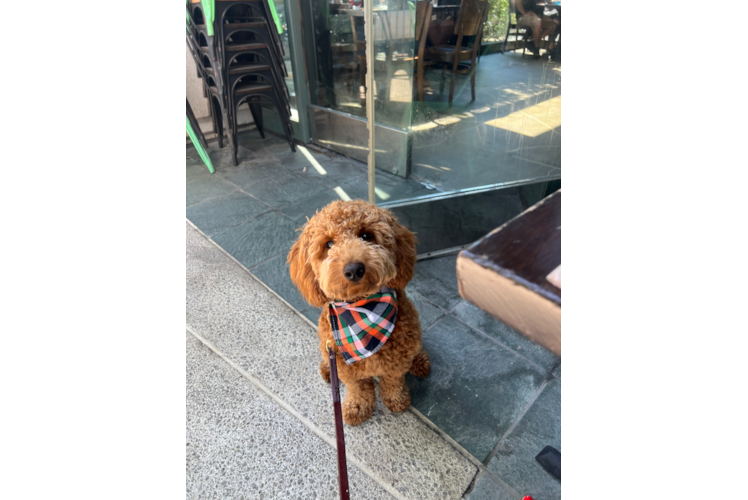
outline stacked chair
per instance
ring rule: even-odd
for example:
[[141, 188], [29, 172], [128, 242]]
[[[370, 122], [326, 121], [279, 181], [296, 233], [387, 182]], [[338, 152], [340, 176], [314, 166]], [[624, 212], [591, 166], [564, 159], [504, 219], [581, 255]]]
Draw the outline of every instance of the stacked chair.
[[187, 45], [196, 63], [198, 75], [202, 80], [204, 95], [208, 98], [214, 131], [217, 135], [219, 148], [223, 148], [223, 137], [225, 128], [234, 165], [237, 165], [238, 140], [238, 107], [247, 102], [260, 135], [264, 138], [261, 102], [265, 101], [273, 104], [277, 110], [291, 150], [295, 152], [290, 117], [289, 95], [284, 78], [288, 76], [283, 60], [284, 51], [279, 35], [281, 29], [273, 3], [265, 0], [226, 1], [220, 0], [187, 0]]

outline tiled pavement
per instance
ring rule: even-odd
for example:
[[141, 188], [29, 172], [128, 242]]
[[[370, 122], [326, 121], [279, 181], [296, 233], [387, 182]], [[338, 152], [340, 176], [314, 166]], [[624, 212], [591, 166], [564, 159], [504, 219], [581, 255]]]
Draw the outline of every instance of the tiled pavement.
[[[420, 312], [424, 335], [424, 343], [432, 358], [432, 373], [425, 380], [409, 377], [413, 406], [484, 465], [467, 499], [509, 498], [504, 489], [492, 487], [501, 480], [519, 495], [529, 494], [536, 500], [560, 498], [560, 483], [546, 472], [533, 458], [548, 444], [560, 450], [560, 358], [529, 340], [461, 298], [458, 293], [455, 266], [456, 255], [417, 262], [415, 277], [406, 290]], [[325, 175], [301, 152], [293, 154], [283, 142], [269, 137], [266, 141], [243, 138], [238, 168], [231, 165], [227, 149], [210, 151], [217, 174], [209, 174], [191, 147], [187, 151], [187, 219], [313, 323], [319, 318], [319, 310], [308, 306], [290, 281], [286, 255], [306, 217], [339, 196], [336, 186], [353, 198], [366, 197], [366, 172], [364, 167], [345, 158], [308, 151]], [[425, 188], [415, 182], [383, 176], [390, 184], [389, 189], [417, 193]]]

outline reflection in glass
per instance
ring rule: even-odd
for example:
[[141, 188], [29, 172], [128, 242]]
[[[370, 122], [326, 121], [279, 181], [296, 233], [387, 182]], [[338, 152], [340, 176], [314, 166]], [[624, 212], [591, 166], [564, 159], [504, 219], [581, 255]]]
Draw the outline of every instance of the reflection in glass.
[[[560, 45], [561, 3], [546, 4], [524, 0], [525, 11], [536, 14], [544, 29], [555, 22], [556, 30], [537, 48], [533, 46], [531, 26], [517, 24], [521, 14], [512, 0], [436, 0], [428, 5], [425, 0], [374, 0], [373, 45], [374, 53], [374, 99], [377, 125], [387, 128], [376, 136], [377, 173], [376, 180], [377, 203], [389, 203], [420, 197], [518, 183], [529, 183], [561, 178], [561, 78], [560, 47], [552, 61], [547, 50], [551, 36]], [[311, 103], [366, 119], [366, 61], [362, 3], [331, 3], [327, 0], [310, 0], [313, 14], [313, 69], [310, 73]], [[337, 150], [353, 156], [358, 147], [368, 150], [365, 137], [325, 138], [325, 146], [335, 149], [331, 141], [345, 142]], [[454, 87], [451, 105], [449, 97], [454, 72]], [[459, 54], [458, 65], [454, 65], [454, 54]], [[393, 163], [408, 167], [390, 168]]]
[[289, 103], [291, 110], [291, 121], [298, 121], [298, 114], [294, 81], [291, 59], [291, 49], [289, 45], [288, 32], [288, 26], [284, 4], [284, 0], [273, 0], [283, 31], [280, 37], [283, 46], [284, 54], [283, 59], [288, 75], [285, 80], [289, 93], [290, 98]]

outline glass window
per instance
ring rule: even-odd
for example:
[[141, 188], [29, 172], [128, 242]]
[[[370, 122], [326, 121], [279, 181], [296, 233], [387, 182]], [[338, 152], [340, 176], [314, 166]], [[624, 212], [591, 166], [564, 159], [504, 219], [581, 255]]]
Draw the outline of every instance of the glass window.
[[[375, 121], [407, 130], [410, 145], [409, 166], [405, 176], [394, 176], [377, 168], [377, 203], [390, 203], [409, 199], [559, 179], [561, 170], [561, 122], [560, 3], [548, 4], [525, 0], [521, 8], [506, 0], [441, 0], [437, 3], [386, 0], [388, 18], [392, 21], [394, 12], [414, 13], [410, 27], [410, 47], [398, 40], [407, 30], [401, 28], [386, 30], [384, 35], [374, 40], [378, 63], [374, 69], [376, 100]], [[379, 134], [374, 141], [378, 160], [402, 145], [388, 140], [386, 134]], [[396, 17], [400, 23], [406, 16]]]

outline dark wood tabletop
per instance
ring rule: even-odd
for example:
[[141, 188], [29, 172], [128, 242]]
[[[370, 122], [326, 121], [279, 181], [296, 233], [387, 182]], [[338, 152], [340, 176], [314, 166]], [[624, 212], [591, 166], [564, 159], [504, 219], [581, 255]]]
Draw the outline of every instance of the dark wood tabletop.
[[500, 273], [522, 283], [526, 287], [558, 304], [561, 304], [561, 290], [549, 282], [546, 277], [561, 264], [561, 192], [558, 191], [535, 206], [533, 210], [529, 210], [506, 224], [499, 230], [480, 240], [466, 251], [482, 261], [484, 265], [490, 266]]

